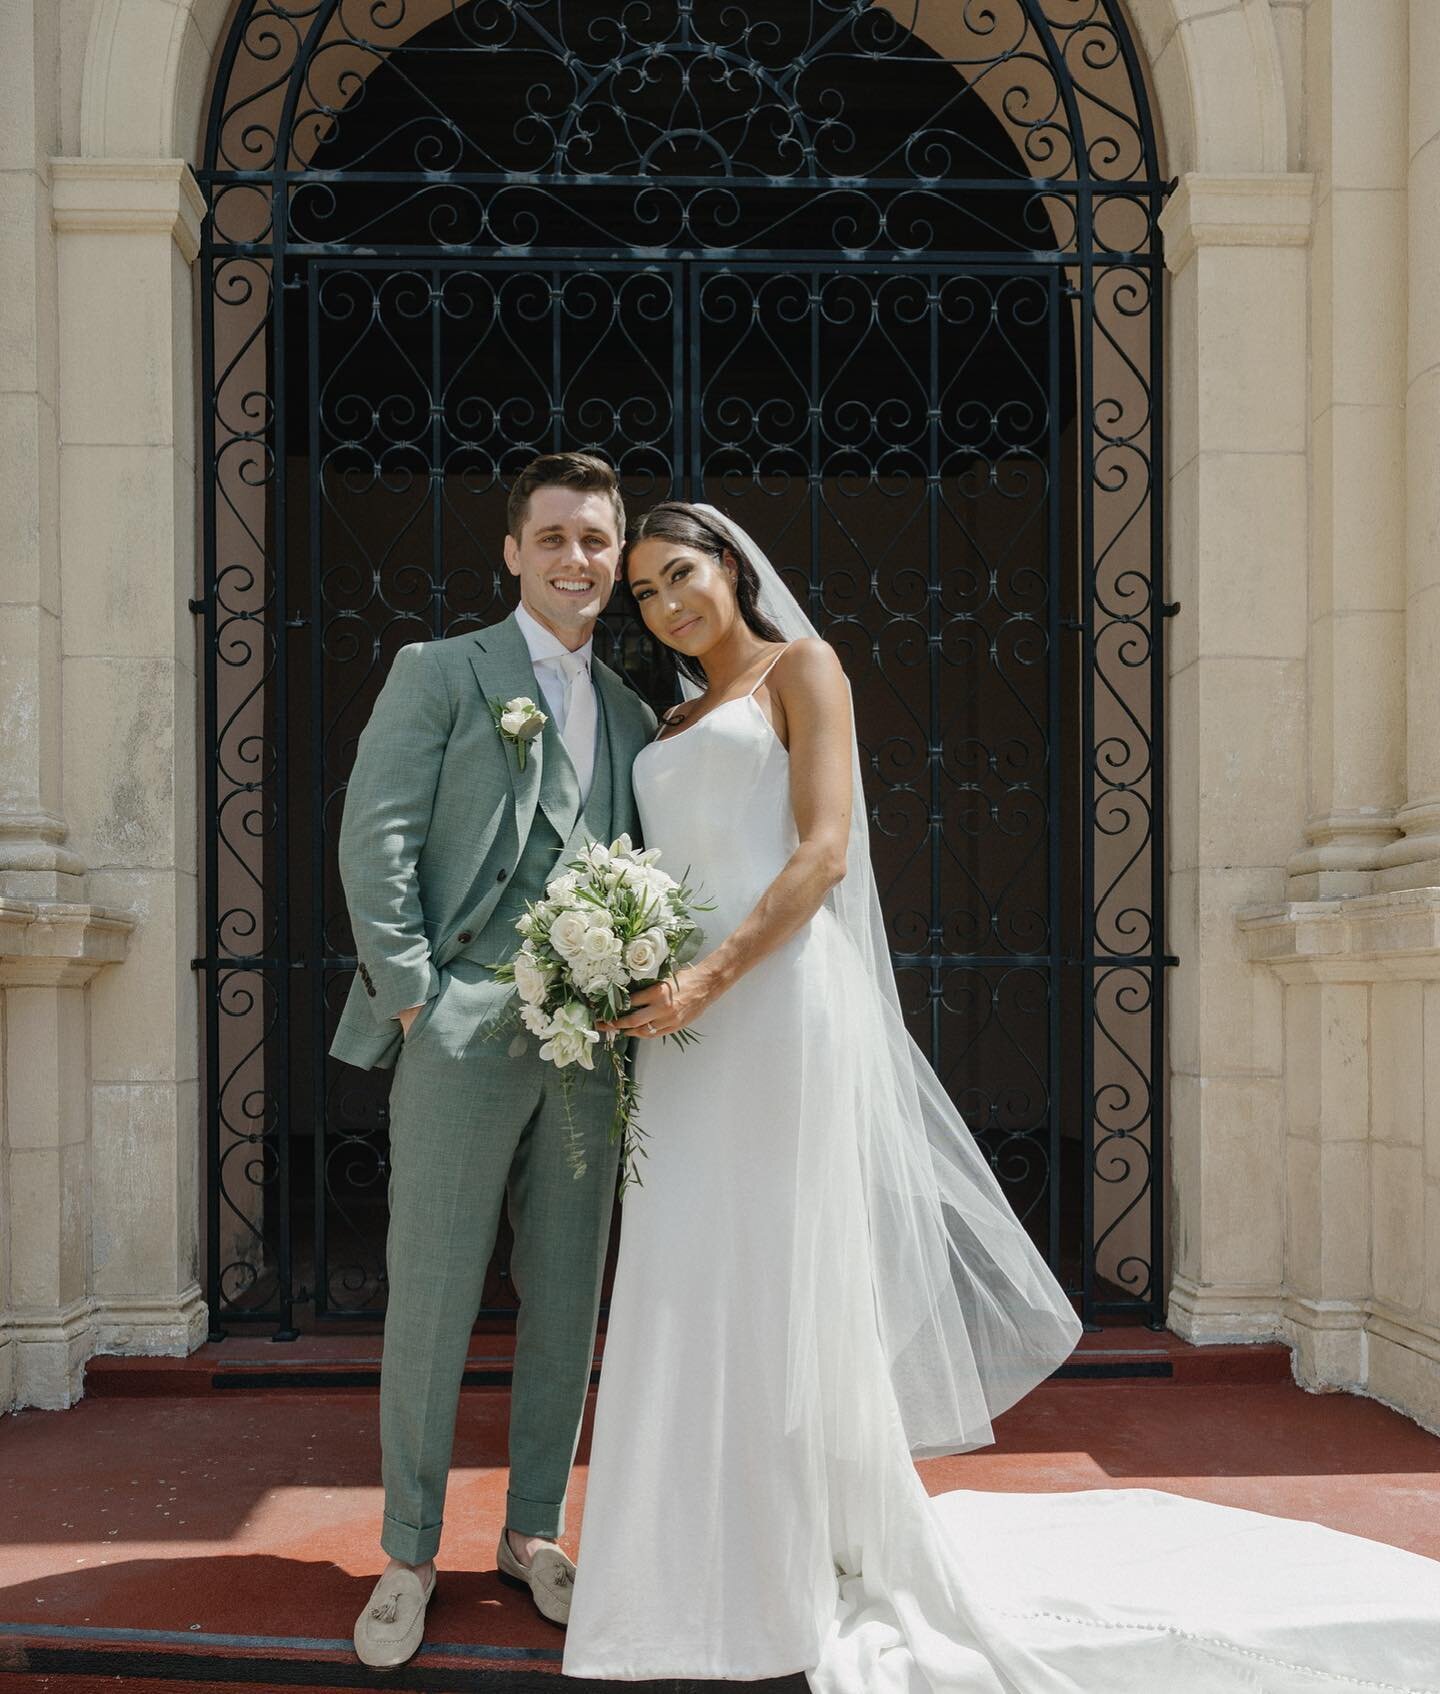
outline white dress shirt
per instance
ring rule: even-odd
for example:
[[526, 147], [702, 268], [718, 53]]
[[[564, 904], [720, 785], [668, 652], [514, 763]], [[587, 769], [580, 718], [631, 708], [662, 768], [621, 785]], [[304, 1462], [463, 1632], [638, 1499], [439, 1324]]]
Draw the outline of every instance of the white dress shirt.
[[[582, 805], [588, 796], [593, 776], [598, 719], [591, 672], [592, 642], [588, 641], [572, 654], [556, 636], [529, 613], [522, 603], [516, 607], [515, 618], [526, 643], [546, 708], [567, 747], [577, 775]], [[573, 712], [578, 730], [588, 725], [589, 734], [565, 734]], [[572, 684], [568, 674], [579, 660], [581, 664]]]

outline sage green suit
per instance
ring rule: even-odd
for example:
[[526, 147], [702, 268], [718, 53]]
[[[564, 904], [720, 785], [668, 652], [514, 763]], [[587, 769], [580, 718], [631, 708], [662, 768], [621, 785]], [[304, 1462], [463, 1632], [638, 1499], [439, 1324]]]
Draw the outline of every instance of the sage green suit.
[[[528, 747], [525, 770], [496, 726], [489, 702], [525, 695], [545, 708], [523, 635], [511, 617], [480, 632], [400, 650], [360, 740], [344, 807], [338, 854], [357, 950], [357, 972], [330, 1052], [360, 1067], [396, 1066], [391, 1095], [387, 1310], [381, 1384], [382, 1467], [386, 1498], [381, 1544], [390, 1555], [413, 1564], [432, 1558], [438, 1546], [461, 1376], [506, 1193], [516, 1242], [511, 1267], [520, 1301], [512, 1396], [507, 1526], [525, 1534], [558, 1535], [591, 1367], [600, 1283], [615, 1188], [617, 1149], [608, 1142], [614, 1095], [607, 1072], [575, 1072], [571, 1131], [557, 1073], [510, 1013], [511, 991], [496, 983], [489, 967], [516, 951], [514, 919], [585, 840], [639, 832], [629, 770], [656, 725], [650, 709], [598, 660], [592, 663], [598, 722], [594, 777], [583, 807], [573, 764], [552, 721]], [[425, 1002], [403, 1043], [396, 1013]], [[575, 1179], [572, 1133], [579, 1138], [587, 1171]]]

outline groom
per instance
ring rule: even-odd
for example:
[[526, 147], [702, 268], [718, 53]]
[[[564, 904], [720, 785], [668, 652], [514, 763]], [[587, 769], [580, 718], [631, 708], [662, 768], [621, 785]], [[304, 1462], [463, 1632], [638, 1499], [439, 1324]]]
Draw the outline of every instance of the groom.
[[[542, 1614], [561, 1625], [568, 1617], [573, 1566], [556, 1544], [591, 1370], [599, 1291], [615, 1188], [617, 1151], [608, 1141], [615, 1094], [607, 1075], [576, 1070], [570, 1109], [586, 1167], [578, 1180], [559, 1073], [538, 1058], [538, 1043], [506, 1015], [509, 994], [488, 968], [516, 950], [515, 920], [584, 841], [638, 832], [630, 776], [633, 758], [655, 730], [654, 714], [590, 651], [593, 629], [615, 586], [624, 526], [623, 503], [612, 467], [585, 453], [556, 453], [536, 459], [514, 480], [503, 555], [521, 590], [515, 614], [481, 631], [400, 649], [360, 740], [344, 808], [338, 853], [359, 963], [331, 1053], [359, 1067], [396, 1067], [390, 1100], [388, 1295], [381, 1382], [381, 1442], [385, 1508], [380, 1544], [390, 1560], [354, 1630], [355, 1650], [367, 1665], [399, 1665], [420, 1646], [434, 1575], [461, 1378], [504, 1198], [516, 1238], [511, 1266], [520, 1302], [514, 1361], [507, 1516], [496, 1559], [503, 1577], [529, 1588]], [[503, 731], [492, 707], [526, 696], [547, 720], [531, 740]]]

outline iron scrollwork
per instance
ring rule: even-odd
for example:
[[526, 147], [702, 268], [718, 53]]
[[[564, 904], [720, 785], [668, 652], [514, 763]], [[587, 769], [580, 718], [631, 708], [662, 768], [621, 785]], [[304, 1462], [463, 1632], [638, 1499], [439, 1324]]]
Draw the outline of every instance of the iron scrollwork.
[[[209, 1288], [214, 1321], [375, 1316], [384, 1306], [385, 1086], [325, 1058], [353, 960], [333, 850], [354, 743], [395, 648], [501, 616], [508, 584], [498, 553], [507, 478], [536, 450], [586, 444], [611, 456], [635, 505], [672, 493], [719, 501], [763, 536], [848, 666], [866, 739], [867, 794], [893, 952], [908, 1014], [1022, 1215], [1091, 1318], [1160, 1310], [1162, 971], [1159, 210], [1164, 196], [1143, 80], [1115, 0], [703, 0], [241, 0], [221, 57], [200, 177], [211, 209], [204, 231], [207, 1116]], [[663, 666], [620, 607], [603, 635], [629, 669], [663, 687]], [[511, 1303], [498, 1273], [488, 1303]]]

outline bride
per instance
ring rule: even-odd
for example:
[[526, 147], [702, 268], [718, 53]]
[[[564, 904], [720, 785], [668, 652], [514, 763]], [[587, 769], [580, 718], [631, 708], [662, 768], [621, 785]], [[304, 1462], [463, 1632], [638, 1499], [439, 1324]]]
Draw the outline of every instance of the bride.
[[[817, 1694], [1184, 1694], [1440, 1691], [1440, 1564], [1322, 1527], [1140, 1489], [1051, 1494], [925, 1493], [911, 1459], [989, 1443], [992, 1421], [1068, 1357], [1081, 1327], [902, 1020], [872, 873], [849, 691], [839, 664], [753, 541], [712, 507], [665, 503], [646, 515], [626, 550], [626, 581], [648, 629], [675, 652], [687, 694], [633, 768], [645, 842], [712, 901], [706, 951], [671, 983], [642, 993], [619, 1026], [641, 1037], [637, 1077], [648, 1152], [643, 1187], [628, 1190], [597, 1410], [581, 1549], [563, 1668], [575, 1677], [761, 1679], [804, 1671]], [[704, 1038], [685, 1049], [660, 1038], [687, 1026]]]

